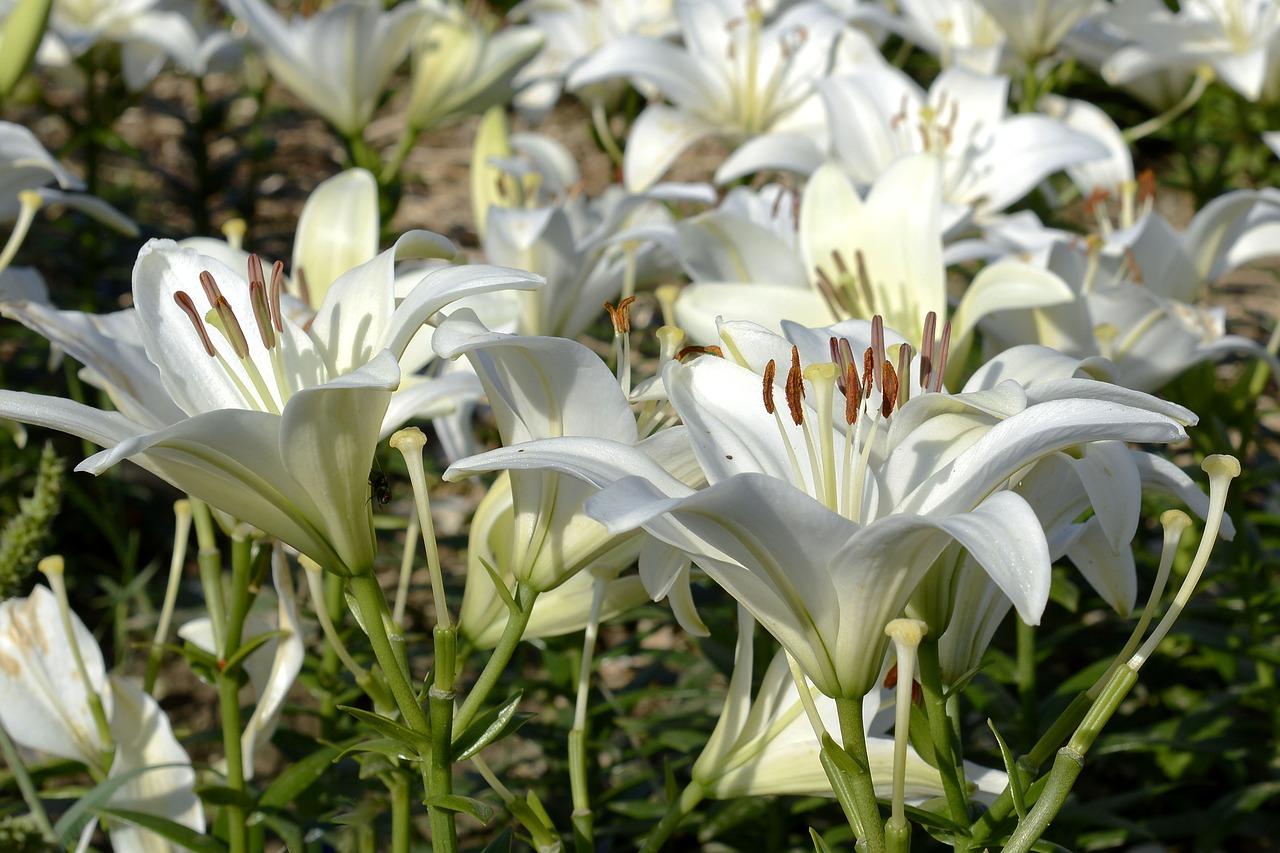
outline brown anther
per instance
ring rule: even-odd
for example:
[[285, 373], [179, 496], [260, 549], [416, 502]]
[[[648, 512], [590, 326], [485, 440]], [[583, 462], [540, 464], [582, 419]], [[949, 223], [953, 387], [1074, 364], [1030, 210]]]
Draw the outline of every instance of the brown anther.
[[766, 412], [772, 415], [777, 411], [773, 399], [774, 382], [776, 375], [776, 361], [771, 358], [765, 367], [763, 382], [763, 395], [764, 405]]
[[679, 350], [675, 355], [675, 361], [683, 362], [686, 355], [711, 355], [717, 357], [723, 358], [723, 354], [720, 346], [702, 346], [690, 345]]
[[864, 397], [869, 400], [875, 383], [873, 378], [875, 370], [875, 361], [871, 346], [864, 351], [863, 358], [863, 367], [862, 382]]
[[1137, 177], [1138, 197], [1139, 202], [1145, 204], [1153, 200], [1155, 196], [1157, 187], [1155, 175], [1153, 170], [1148, 168], [1142, 171]]
[[249, 286], [250, 302], [263, 346], [269, 351], [275, 347], [275, 330], [272, 323], [265, 284], [260, 278], [250, 279]]
[[312, 304], [305, 271], [303, 268], [299, 267], [298, 269], [294, 270], [293, 277], [299, 292], [299, 298], [308, 305]]
[[285, 265], [278, 259], [272, 266], [272, 275], [268, 295], [268, 300], [273, 324], [277, 333], [281, 333], [283, 329], [283, 320], [280, 302], [283, 289], [284, 276], [283, 271]]
[[604, 307], [611, 319], [615, 335], [629, 334], [631, 330], [630, 313], [630, 307], [636, 300], [636, 296], [629, 296], [619, 302], [616, 307], [608, 301], [604, 301]]
[[174, 300], [177, 304], [187, 315], [195, 328], [207, 354], [211, 357], [216, 357], [216, 350], [204, 327], [203, 321], [190, 296], [182, 291], [176, 291], [174, 295]]
[[222, 325], [222, 329], [238, 358], [243, 360], [249, 356], [249, 349], [246, 336], [228, 300], [220, 294], [212, 310], [218, 315]]
[[897, 376], [903, 380], [896, 389], [898, 393], [897, 406], [899, 408], [908, 401], [910, 385], [910, 366], [913, 350], [909, 343], [904, 343], [899, 346]]
[[832, 260], [838, 271], [842, 276], [847, 275], [849, 271], [846, 263], [838, 251], [834, 250], [832, 252]]
[[788, 372], [785, 388], [786, 398], [792, 420], [798, 426], [803, 423], [803, 409], [802, 402], [804, 393], [802, 372], [799, 358], [798, 347], [792, 346], [792, 364]]
[[883, 390], [881, 381], [882, 365], [885, 360], [885, 351], [883, 318], [878, 314], [873, 317], [872, 323], [871, 349], [873, 360], [873, 367], [872, 374], [876, 390]]
[[862, 389], [859, 383], [857, 370], [854, 364], [851, 362], [846, 364], [843, 376], [843, 381], [846, 387], [845, 394], [846, 403], [845, 410], [845, 422], [850, 425], [856, 423], [858, 413], [861, 407]]
[[1094, 189], [1089, 196], [1085, 203], [1085, 211], [1087, 215], [1094, 216], [1098, 207], [1104, 204], [1110, 197], [1110, 192], [1100, 187]]
[[216, 306], [218, 301], [222, 296], [219, 288], [211, 273], [206, 270], [200, 273], [199, 278], [207, 298], [211, 307]]
[[944, 323], [940, 342], [937, 349], [936, 362], [931, 390], [935, 392], [941, 392], [943, 384], [947, 362], [951, 333], [951, 322], [948, 320]]
[[937, 316], [935, 312], [929, 311], [925, 318], [922, 336], [922, 344], [920, 354], [920, 386], [922, 390], [927, 390], [929, 386], [934, 355], [935, 343], [936, 321]]
[[[887, 689], [892, 689], [898, 685], [898, 668], [896, 662], [887, 673], [882, 685]], [[920, 705], [923, 701], [923, 697], [922, 688], [919, 682], [913, 679], [912, 686], [912, 700], [913, 704]]]
[[1144, 276], [1140, 265], [1137, 260], [1132, 248], [1126, 248], [1125, 255], [1125, 259], [1126, 265], [1131, 273], [1135, 284], [1140, 285], [1144, 284]]
[[249, 284], [252, 285], [256, 282], [265, 286], [265, 278], [263, 268], [259, 256], [255, 254], [249, 254], [247, 262], [247, 275]]
[[887, 360], [882, 362], [882, 371], [883, 395], [881, 409], [882, 416], [886, 418], [892, 413], [896, 404], [899, 388], [899, 380], [896, 372], [892, 364]]

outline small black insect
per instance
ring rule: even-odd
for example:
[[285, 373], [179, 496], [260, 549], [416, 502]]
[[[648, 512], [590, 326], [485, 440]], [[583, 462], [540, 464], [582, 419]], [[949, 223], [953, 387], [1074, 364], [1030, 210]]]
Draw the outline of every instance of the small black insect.
[[387, 477], [381, 470], [371, 470], [368, 479], [371, 490], [371, 497], [376, 500], [379, 506], [384, 507], [392, 501], [393, 497], [392, 491]]

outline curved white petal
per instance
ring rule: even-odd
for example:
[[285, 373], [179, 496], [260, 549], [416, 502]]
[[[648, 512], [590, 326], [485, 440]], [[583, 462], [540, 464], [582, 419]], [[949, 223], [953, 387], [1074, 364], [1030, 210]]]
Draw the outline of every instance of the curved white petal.
[[632, 126], [624, 156], [623, 171], [626, 188], [632, 192], [642, 192], [652, 186], [667, 172], [678, 157], [696, 141], [721, 130], [699, 116], [664, 105], [655, 103], [645, 107]]
[[368, 170], [354, 168], [343, 172], [320, 183], [308, 197], [298, 220], [292, 256], [291, 275], [296, 279], [305, 279], [309, 301], [314, 309], [322, 305], [329, 287], [340, 275], [373, 259], [377, 253], [380, 220], [376, 179]]

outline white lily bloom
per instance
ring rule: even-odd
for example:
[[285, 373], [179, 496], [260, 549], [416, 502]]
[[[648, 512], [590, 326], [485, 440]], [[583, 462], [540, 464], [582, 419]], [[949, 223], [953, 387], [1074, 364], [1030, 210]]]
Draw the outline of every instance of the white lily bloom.
[[901, 18], [889, 25], [912, 42], [937, 57], [944, 68], [959, 67], [981, 74], [993, 74], [999, 68], [1007, 39], [1005, 32], [979, 0], [901, 0], [898, 9]]
[[[17, 216], [20, 208], [19, 195], [23, 190], [35, 190], [44, 204], [61, 204], [80, 211], [127, 235], [137, 235], [137, 225], [106, 202], [81, 192], [85, 185], [59, 164], [44, 148], [31, 131], [21, 125], [0, 120], [0, 223], [8, 223]], [[56, 182], [57, 188], [46, 186]]]
[[[397, 359], [428, 317], [463, 296], [504, 288], [535, 286], [538, 280], [529, 274], [483, 266], [446, 268], [428, 273], [407, 297], [397, 303], [393, 286], [396, 254], [435, 254], [452, 249], [442, 237], [413, 231], [370, 262], [346, 273], [334, 284], [314, 321], [304, 329], [279, 311], [279, 282], [273, 275], [271, 286], [255, 271], [253, 285], [221, 263], [166, 241], [152, 241], [140, 253], [133, 279], [138, 328], [147, 360], [154, 366], [143, 378], [152, 383], [156, 375], [171, 401], [166, 410], [143, 421], [63, 400], [13, 392], [0, 392], [2, 415], [71, 432], [109, 449], [81, 463], [78, 469], [97, 473], [127, 457], [179, 487], [289, 543], [327, 569], [341, 573], [367, 570], [373, 563], [373, 536], [366, 488], [373, 451], [401, 371]], [[182, 417], [157, 426], [177, 408]], [[74, 354], [82, 345], [68, 340], [65, 347]], [[121, 372], [118, 362], [98, 369]], [[100, 351], [116, 343], [99, 341]]]
[[[562, 338], [503, 335], [490, 332], [465, 310], [453, 313], [436, 331], [435, 344], [441, 357], [468, 356], [483, 383], [505, 446], [541, 439], [578, 436], [604, 439], [635, 448], [656, 464], [687, 477], [696, 477], [696, 465], [680, 430], [665, 430], [654, 435], [642, 435], [629, 402], [613, 373], [588, 347]], [[473, 526], [473, 533], [487, 537], [476, 545], [478, 552], [495, 548], [507, 551], [505, 564], [493, 567], [540, 591], [554, 589], [575, 574], [589, 568], [607, 575], [629, 566], [639, 556], [644, 537], [636, 533], [616, 536], [582, 513], [582, 504], [596, 489], [554, 472], [516, 470], [508, 471], [512, 531], [495, 544], [489, 525]], [[445, 475], [451, 478], [490, 469], [470, 458], [454, 463]], [[492, 600], [493, 593], [479, 584], [475, 594], [481, 603]]]
[[420, 131], [457, 121], [467, 116], [480, 114], [494, 104], [509, 102], [516, 89], [514, 78], [543, 45], [543, 35], [535, 28], [516, 26], [490, 32], [486, 25], [475, 20], [467, 8], [455, 0], [418, 0], [430, 13], [421, 23], [412, 48], [413, 76], [405, 116], [410, 128]]
[[1069, 32], [1084, 19], [1105, 6], [1097, 0], [979, 0], [981, 5], [1004, 33], [1009, 45], [1025, 65], [1033, 66], [1038, 61], [1052, 55]]
[[1123, 0], [1101, 17], [1103, 21], [1129, 42], [1102, 65], [1104, 79], [1116, 86], [1167, 68], [1187, 70], [1210, 64], [1220, 79], [1248, 100], [1273, 102], [1280, 94], [1280, 8], [1271, 0], [1184, 0], [1175, 14], [1161, 0]]
[[[681, 256], [695, 283], [683, 289], [676, 303], [676, 319], [696, 343], [713, 344], [717, 317], [749, 320], [779, 330], [782, 319], [815, 326], [849, 318], [883, 317], [891, 329], [921, 330], [930, 311], [943, 316], [947, 307], [942, 221], [943, 167], [939, 159], [925, 153], [895, 160], [863, 197], [836, 166], [824, 165], [811, 177], [801, 199], [795, 252], [782, 252], [787, 219], [781, 215], [770, 228], [742, 227], [739, 215], [713, 213], [695, 217], [679, 225]], [[978, 318], [1004, 306], [1051, 305], [1071, 299], [1071, 291], [1040, 271], [1013, 259], [989, 265], [976, 275], [958, 304], [953, 319], [953, 347], [965, 347]], [[742, 275], [728, 281], [713, 276]]]
[[[678, 32], [673, 0], [602, 0], [595, 2], [580, 0], [526, 0], [512, 9], [511, 16], [517, 19], [525, 18], [545, 36], [545, 47], [517, 76], [516, 81], [521, 88], [515, 97], [514, 104], [521, 114], [535, 121], [541, 120], [560, 98], [565, 80], [582, 61], [603, 46], [627, 36], [635, 36], [662, 39]], [[628, 82], [616, 79], [585, 87], [578, 94], [586, 101], [611, 107], [626, 90]]]
[[[936, 412], [924, 387], [937, 388], [941, 369], [930, 350], [915, 361], [901, 380], [885, 361], [882, 340], [871, 347], [874, 365], [852, 399], [862, 401], [862, 386], [873, 386], [869, 400], [847, 404], [836, 388], [837, 376], [857, 378], [847, 346], [839, 361], [851, 368], [817, 364], [804, 371], [789, 342], [751, 324], [722, 325], [723, 359], [705, 357], [666, 366], [663, 381], [711, 486], [696, 492], [634, 448], [618, 442], [562, 438], [494, 450], [478, 459], [490, 467], [559, 469], [605, 489], [586, 502], [587, 512], [618, 533], [640, 526], [683, 551], [741, 602], [785, 647], [821, 691], [836, 698], [860, 698], [874, 686], [887, 643], [881, 629], [900, 613], [947, 544], [957, 542], [978, 560], [1028, 621], [1036, 622], [1048, 593], [1049, 555], [1040, 524], [1025, 499], [1002, 489], [1013, 475], [1043, 456], [1084, 443], [1102, 440], [1174, 441], [1185, 435], [1181, 424], [1195, 420], [1187, 411], [1117, 388], [1114, 400], [1091, 396], [1035, 402], [1013, 381], [956, 403], [1003, 413], [996, 426], [976, 428], [963, 418], [916, 418], [916, 411]], [[763, 371], [766, 396], [789, 389], [773, 411], [759, 405]], [[859, 350], [867, 337], [865, 324], [840, 328]], [[791, 358], [785, 383], [768, 363]], [[847, 411], [859, 416], [849, 427]]]
[[299, 16], [285, 22], [262, 0], [224, 0], [228, 9], [246, 25], [274, 78], [349, 139], [362, 133], [377, 107], [391, 75], [407, 54], [418, 24], [428, 10], [414, 2], [403, 2], [388, 10], [373, 0], [342, 0], [307, 18]]
[[[772, 795], [835, 796], [819, 757], [822, 748], [802, 707], [798, 689], [782, 650], [772, 658], [753, 702], [751, 692], [754, 653], [740, 638], [723, 710], [709, 741], [693, 766], [692, 777], [706, 795], [718, 799]], [[891, 796], [894, 738], [884, 734], [893, 723], [892, 714], [881, 714], [885, 693], [878, 684], [863, 699], [863, 721], [871, 775], [877, 796], [888, 800]], [[940, 773], [908, 746], [905, 799], [914, 805], [944, 795]], [[971, 785], [970, 792], [995, 797], [1007, 784], [1007, 774], [965, 762], [965, 773]], [[827, 731], [839, 736], [840, 728], [834, 699], [809, 689]]]
[[927, 94], [901, 70], [887, 65], [869, 65], [818, 83], [827, 118], [827, 133], [823, 136], [788, 134], [761, 136], [743, 145], [718, 169], [717, 180], [731, 180], [765, 169], [784, 169], [804, 174], [812, 173], [824, 160], [838, 164], [860, 186], [871, 186], [898, 158], [917, 153], [931, 154], [942, 162], [943, 231], [950, 234], [972, 217], [980, 222], [1000, 213], [1053, 173], [1105, 156], [1107, 151], [1097, 140], [1043, 114], [1008, 114], [1008, 77], [980, 75], [962, 68], [946, 69], [934, 82]]
[[[69, 614], [73, 638], [66, 635], [58, 602], [48, 588], [38, 585], [28, 598], [12, 598], [0, 604], [0, 719], [16, 744], [79, 762], [114, 776], [140, 768], [177, 764], [142, 773], [117, 788], [108, 801], [111, 806], [161, 816], [203, 833], [205, 827], [202, 804], [194, 792], [195, 776], [186, 752], [174, 737], [167, 717], [154, 699], [121, 677], [107, 677], [101, 652], [88, 629], [74, 613]], [[110, 834], [114, 850], [126, 853], [176, 849], [157, 834], [128, 824], [112, 823]], [[99, 696], [108, 721], [110, 743], [102, 740], [89, 705], [89, 689]], [[89, 684], [76, 668], [76, 654], [83, 660]], [[103, 765], [103, 756], [115, 752], [109, 769]]]
[[846, 29], [838, 17], [822, 4], [806, 3], [786, 9], [776, 21], [768, 24], [757, 6], [738, 0], [676, 0], [676, 11], [684, 38], [684, 49], [657, 39], [629, 37], [607, 44], [577, 67], [567, 82], [572, 90], [618, 78], [635, 79], [660, 91], [673, 105], [652, 103], [641, 112], [630, 132], [623, 165], [626, 186], [633, 191], [645, 190], [665, 174], [681, 153], [699, 139], [712, 135], [735, 147], [758, 133], [815, 130], [822, 125], [814, 85], [819, 79], [860, 62], [883, 61], [874, 45], [857, 31]]
[[1009, 233], [1033, 262], [1061, 280], [1075, 295], [1060, 305], [995, 313], [982, 321], [985, 345], [993, 352], [1021, 343], [1040, 343], [1081, 359], [1099, 354], [1117, 365], [1117, 382], [1143, 391], [1158, 388], [1194, 364], [1233, 353], [1272, 358], [1255, 340], [1227, 334], [1223, 309], [1201, 307], [1210, 285], [1227, 271], [1275, 253], [1280, 233], [1280, 198], [1270, 191], [1239, 191], [1220, 196], [1198, 213], [1184, 232], [1175, 232], [1162, 217], [1131, 199], [1134, 187], [1121, 197], [1120, 228], [1112, 229], [1105, 215], [1097, 218], [1106, 230], [1101, 238], [1088, 239], [1043, 229]]

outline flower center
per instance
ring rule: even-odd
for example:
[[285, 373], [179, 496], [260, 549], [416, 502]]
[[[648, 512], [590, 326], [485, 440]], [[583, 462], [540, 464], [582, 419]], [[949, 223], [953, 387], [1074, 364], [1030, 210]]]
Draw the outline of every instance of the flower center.
[[[210, 308], [202, 316], [190, 294], [181, 290], [174, 292], [174, 300], [191, 322], [207, 355], [217, 359], [241, 397], [246, 408], [279, 414], [287, 400], [288, 384], [285, 380], [282, 346], [283, 322], [279, 300], [283, 286], [283, 264], [278, 261], [273, 265], [270, 285], [266, 281], [259, 256], [251, 255], [248, 262], [248, 297], [262, 349], [255, 359], [255, 350], [231, 304], [210, 272], [202, 271], [199, 279]], [[221, 349], [209, 332], [211, 327], [225, 345]], [[271, 377], [265, 376], [262, 367], [268, 367]], [[222, 350], [228, 346], [230, 350], [230, 359]], [[265, 356], [266, 365], [257, 363]]]
[[[858, 362], [848, 338], [832, 337], [829, 342], [832, 360], [802, 368], [798, 348], [792, 347], [791, 363], [782, 385], [787, 414], [803, 443], [803, 452], [794, 443], [795, 430], [787, 426], [775, 401], [778, 365], [771, 358], [763, 372], [763, 401], [765, 410], [774, 417], [797, 484], [813, 483], [811, 494], [833, 510], [858, 523], [866, 523], [867, 508], [863, 493], [872, 450], [889, 418], [915, 394], [941, 391], [950, 334], [950, 322], [945, 322], [940, 339], [935, 339], [937, 314], [930, 312], [926, 317], [919, 354], [907, 343], [900, 344], [892, 358], [884, 343], [883, 318], [873, 317], [871, 342]], [[814, 401], [806, 406], [806, 383]], [[837, 391], [843, 399], [842, 406], [835, 396]]]

